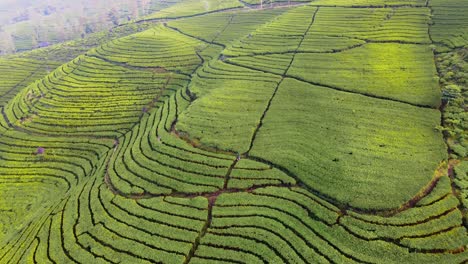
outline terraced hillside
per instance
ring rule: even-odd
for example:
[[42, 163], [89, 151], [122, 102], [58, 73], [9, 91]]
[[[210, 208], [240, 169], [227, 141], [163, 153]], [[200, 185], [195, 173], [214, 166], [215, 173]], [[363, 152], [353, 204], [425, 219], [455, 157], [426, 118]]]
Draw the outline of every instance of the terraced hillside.
[[[3, 58], [0, 67], [4, 73], [0, 91], [0, 263], [464, 263], [468, 261], [466, 217], [466, 153], [458, 155], [455, 176], [451, 139], [442, 133], [447, 115], [441, 102], [441, 89], [447, 66], [434, 58], [441, 52], [465, 46], [462, 10], [468, 9], [460, 0], [399, 1], [381, 0], [319, 0], [311, 2], [279, 1], [208, 1], [209, 9], [198, 1], [186, 0], [138, 21], [117, 28], [115, 33]], [[461, 27], [452, 30], [450, 17], [458, 15]]]

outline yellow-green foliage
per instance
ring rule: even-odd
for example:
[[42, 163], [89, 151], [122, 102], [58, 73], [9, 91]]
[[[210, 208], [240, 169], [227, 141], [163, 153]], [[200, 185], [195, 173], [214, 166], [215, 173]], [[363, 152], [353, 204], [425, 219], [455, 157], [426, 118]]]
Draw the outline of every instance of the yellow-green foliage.
[[277, 18], [282, 13], [287, 11], [287, 9], [274, 9], [270, 10], [251, 10], [240, 12], [233, 11], [229, 12], [217, 13], [180, 20], [170, 21], [168, 25], [207, 41], [228, 45], [231, 42], [246, 36], [263, 24]]
[[468, 43], [468, 16], [466, 15], [468, 11], [468, 2], [463, 0], [430, 0], [430, 6], [433, 11], [432, 17], [433, 17], [432, 25], [430, 31], [433, 40], [437, 46], [438, 50], [445, 51], [451, 48], [456, 48], [466, 46]]
[[195, 52], [204, 46], [204, 43], [195, 39], [185, 36], [163, 26], [157, 26], [157, 27], [119, 39], [111, 41], [92, 50], [87, 54], [126, 65], [131, 66], [150, 68], [161, 68], [162, 71], [179, 71], [189, 74], [200, 61], [200, 59]]
[[0, 72], [2, 72], [2, 77], [0, 81], [0, 107], [4, 105], [9, 100], [13, 98], [15, 94], [35, 80], [40, 78], [47, 74], [50, 71], [54, 70], [60, 63], [49, 60], [45, 62], [40, 60], [25, 58], [2, 58], [0, 61]]
[[[428, 44], [431, 42], [428, 35], [428, 25], [430, 18], [430, 9], [425, 7], [419, 8], [404, 7], [396, 8], [341, 8], [321, 7], [316, 17], [316, 22], [310, 32], [311, 38], [315, 38], [320, 39], [320, 36], [344, 37], [356, 40], [375, 41], [387, 41], [417, 43], [424, 43]], [[306, 41], [303, 45], [307, 45]]]
[[315, 0], [317, 1], [312, 1], [311, 5], [337, 6], [353, 6], [357, 7], [388, 6], [398, 6], [402, 5], [405, 6], [424, 6], [426, 2], [425, 0]]
[[[0, 91], [11, 88], [13, 96], [0, 106], [0, 263], [464, 263], [468, 258], [466, 228], [447, 174], [447, 150], [440, 132], [440, 112], [434, 108], [438, 96], [435, 70], [427, 34], [428, 8], [337, 8], [333, 17], [333, 8], [307, 6], [280, 10], [240, 11], [207, 15], [204, 3], [215, 3], [208, 10], [244, 4], [231, 1], [189, 1], [170, 12], [177, 20], [134, 35], [113, 39], [152, 26], [128, 24], [116, 33], [24, 54], [21, 59], [0, 60], [0, 68], [6, 71]], [[41, 76], [47, 56], [61, 61], [74, 54], [81, 55]], [[465, 199], [464, 167], [463, 163], [456, 168], [456, 183]], [[189, 19], [180, 17], [198, 14], [203, 16]], [[414, 1], [383, 1], [387, 4]], [[87, 42], [92, 49], [83, 55]], [[21, 81], [32, 72], [39, 73]]]
[[202, 0], [204, 1], [196, 0], [185, 0], [181, 2], [159, 11], [153, 14], [146, 16], [140, 20], [146, 20], [162, 18], [168, 18], [187, 17], [202, 13], [206, 13], [214, 11], [219, 10], [234, 8], [243, 6], [239, 1], [235, 0]]
[[295, 51], [301, 40], [300, 35], [307, 34], [307, 30], [311, 24], [314, 12], [318, 9], [314, 7], [306, 6], [301, 6], [292, 9], [280, 15], [275, 19], [259, 27], [254, 31], [241, 39], [232, 43], [227, 49], [223, 51], [224, 55], [230, 56], [249, 55], [259, 53], [277, 53]]
[[252, 149], [251, 155], [265, 159], [286, 168], [299, 177], [309, 187], [352, 206], [363, 208], [393, 208], [407, 201], [430, 181], [439, 162], [446, 158], [442, 135], [433, 129], [440, 121], [440, 114], [437, 110], [423, 109], [399, 103], [336, 91], [287, 78], [281, 85], [272, 103]]
[[404, 102], [435, 107], [440, 104], [440, 90], [438, 86], [438, 80], [431, 50], [428, 46], [386, 43], [387, 44], [367, 44], [363, 46], [337, 53], [327, 54], [314, 53], [297, 55], [287, 75], [289, 75], [320, 84], [328, 85], [343, 89], [381, 97], [389, 98]]
[[251, 135], [255, 129], [264, 109], [280, 78], [270, 74], [262, 74], [245, 68], [227, 65], [223, 63], [217, 63], [205, 69], [206, 74], [200, 73], [199, 77], [195, 80], [191, 90], [202, 97], [188, 107], [186, 111], [181, 115], [177, 126], [178, 130], [188, 133], [191, 137], [196, 138], [202, 143], [223, 149], [227, 149], [241, 153], [245, 152], [249, 147]]

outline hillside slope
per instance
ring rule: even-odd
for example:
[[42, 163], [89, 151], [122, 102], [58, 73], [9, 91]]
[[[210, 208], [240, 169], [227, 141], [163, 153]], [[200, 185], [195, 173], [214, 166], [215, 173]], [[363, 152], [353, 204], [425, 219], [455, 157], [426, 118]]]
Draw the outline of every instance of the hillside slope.
[[141, 21], [121, 26], [116, 33], [3, 58], [0, 66], [11, 72], [0, 87], [0, 263], [466, 263], [468, 236], [463, 222], [462, 197], [458, 195], [449, 176], [448, 151], [441, 132], [440, 91], [434, 52], [467, 45], [458, 28], [448, 33], [438, 23], [465, 6], [457, 0], [412, 1], [360, 0], [353, 1], [321, 0], [308, 4], [285, 1], [260, 8], [256, 1], [232, 2], [212, 6], [214, 10], [172, 8]]

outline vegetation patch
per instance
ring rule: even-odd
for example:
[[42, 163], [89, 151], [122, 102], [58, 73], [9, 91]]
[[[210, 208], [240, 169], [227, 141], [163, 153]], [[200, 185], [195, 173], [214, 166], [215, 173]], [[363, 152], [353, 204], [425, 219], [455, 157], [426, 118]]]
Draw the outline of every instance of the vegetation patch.
[[411, 1], [361, 0], [353, 1], [321, 0], [308, 3], [292, 1], [187, 1], [164, 2], [169, 8], [150, 17], [76, 40], [0, 59], [0, 70], [5, 73], [0, 84], [0, 263], [465, 263], [468, 259], [466, 227], [467, 186], [466, 181], [466, 51], [463, 47], [463, 27], [452, 27], [461, 16], [464, 4], [457, 0]]

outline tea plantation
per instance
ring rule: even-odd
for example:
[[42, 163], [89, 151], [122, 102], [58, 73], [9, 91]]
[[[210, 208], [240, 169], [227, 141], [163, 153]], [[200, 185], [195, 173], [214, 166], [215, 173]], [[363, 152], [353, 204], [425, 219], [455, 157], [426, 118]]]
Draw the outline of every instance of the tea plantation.
[[468, 263], [467, 207], [467, 119], [468, 3], [463, 0], [346, 0], [282, 1], [184, 0], [140, 19], [85, 38], [0, 58], [0, 263], [370, 263]]

